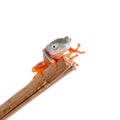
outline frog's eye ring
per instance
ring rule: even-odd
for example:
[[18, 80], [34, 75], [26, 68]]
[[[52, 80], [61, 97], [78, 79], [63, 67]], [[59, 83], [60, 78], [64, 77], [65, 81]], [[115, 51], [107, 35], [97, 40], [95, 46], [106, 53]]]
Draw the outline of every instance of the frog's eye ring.
[[55, 44], [53, 44], [52, 47], [53, 50], [57, 49], [57, 45]]

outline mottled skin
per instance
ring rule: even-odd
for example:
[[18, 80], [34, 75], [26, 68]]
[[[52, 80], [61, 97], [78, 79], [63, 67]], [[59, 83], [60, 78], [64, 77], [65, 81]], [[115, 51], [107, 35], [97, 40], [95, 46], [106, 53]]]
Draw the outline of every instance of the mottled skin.
[[[57, 61], [59, 60], [63, 60], [63, 57], [65, 53], [66, 52], [68, 51], [69, 52], [69, 56], [70, 56], [74, 53], [79, 53], [81, 54], [85, 52], [82, 52], [78, 51], [78, 50], [80, 46], [80, 45], [79, 43], [76, 49], [74, 49], [70, 46], [71, 40], [69, 37], [64, 37], [66, 38], [59, 38], [49, 43], [43, 50], [43, 55], [44, 61], [39, 62], [39, 63], [32, 68], [32, 72], [37, 72], [37, 74], [33, 77], [42, 76], [43, 71], [48, 68], [50, 64], [53, 64], [54, 67], [58, 66], [57, 65]], [[77, 56], [77, 54], [74, 56], [69, 58], [72, 59]]]

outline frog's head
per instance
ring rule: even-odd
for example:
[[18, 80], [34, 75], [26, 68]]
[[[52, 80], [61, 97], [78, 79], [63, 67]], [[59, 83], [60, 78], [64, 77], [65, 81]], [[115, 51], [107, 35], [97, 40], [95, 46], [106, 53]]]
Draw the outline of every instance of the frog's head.
[[70, 47], [71, 39], [68, 37], [64, 37], [66, 38], [59, 38], [53, 41], [49, 44], [45, 47], [47, 48], [45, 48], [48, 53], [54, 58], [58, 58], [62, 56]]

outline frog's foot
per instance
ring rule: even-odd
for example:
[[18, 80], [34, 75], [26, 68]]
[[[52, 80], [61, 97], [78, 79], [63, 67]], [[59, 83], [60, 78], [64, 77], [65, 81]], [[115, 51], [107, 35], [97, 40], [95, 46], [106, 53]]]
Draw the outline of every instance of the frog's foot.
[[42, 77], [43, 73], [42, 75], [42, 72], [38, 72], [33, 78], [33, 80], [37, 78], [38, 77]]
[[56, 59], [55, 61], [54, 59], [52, 63], [55, 68], [57, 65]]
[[78, 54], [75, 55], [69, 58], [72, 60], [77, 57], [78, 57]]
[[55, 68], [57, 66], [57, 62], [58, 60], [63, 61], [64, 60], [63, 56], [56, 59], [54, 59], [53, 58], [52, 63]]
[[77, 54], [76, 54], [73, 56], [72, 57], [70, 53], [67, 54], [66, 53], [63, 57], [63, 59], [69, 63], [70, 63], [76, 66], [80, 66], [75, 62], [74, 63], [74, 58], [75, 58], [79, 55]]
[[45, 68], [46, 70], [48, 66], [44, 63], [46, 62], [43, 62], [43, 61], [39, 63], [32, 68], [32, 72], [37, 72], [37, 74], [33, 77], [35, 78], [39, 76], [42, 77], [43, 74], [42, 74], [45, 70]]
[[83, 54], [86, 52], [84, 51], [80, 52], [82, 51], [78, 51], [78, 53]]
[[76, 62], [73, 62], [74, 65], [79, 66]]
[[65, 58], [61, 57], [57, 60], [59, 60], [63, 61], [64, 59]]
[[75, 53], [77, 53], [82, 54], [86, 52], [84, 51], [82, 51], [82, 52], [78, 50], [80, 48], [80, 44], [78, 42], [77, 48], [75, 49], [71, 47], [69, 49], [70, 54]]
[[73, 61], [74, 58], [78, 57], [78, 54], [75, 55], [71, 57], [70, 56], [70, 60], [72, 60], [74, 65], [79, 66], [76, 62]]

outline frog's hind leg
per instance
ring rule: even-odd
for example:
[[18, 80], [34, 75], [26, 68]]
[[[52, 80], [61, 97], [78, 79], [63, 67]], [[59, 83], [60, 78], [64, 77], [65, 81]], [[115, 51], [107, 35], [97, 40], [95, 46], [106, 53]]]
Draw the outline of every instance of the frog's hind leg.
[[75, 55], [69, 58], [72, 60], [77, 57], [78, 57], [78, 54]]
[[73, 61], [74, 65], [79, 66], [76, 62], [75, 63], [73, 59], [79, 56], [78, 55], [77, 53], [76, 55], [75, 55], [69, 58]]
[[39, 63], [32, 68], [32, 72], [37, 72], [37, 74], [33, 77], [36, 78], [37, 76], [41, 76], [41, 78], [44, 71], [48, 66], [46, 65], [44, 61], [43, 61]]

